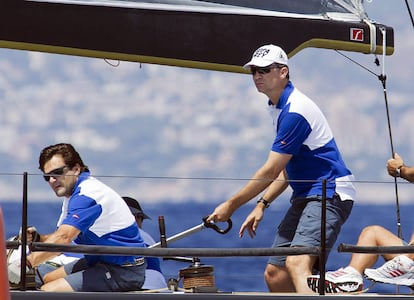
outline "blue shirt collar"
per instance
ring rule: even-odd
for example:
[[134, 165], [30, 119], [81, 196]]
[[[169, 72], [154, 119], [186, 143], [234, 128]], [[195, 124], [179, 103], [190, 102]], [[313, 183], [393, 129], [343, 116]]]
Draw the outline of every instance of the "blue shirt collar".
[[[294, 90], [294, 86], [292, 82], [290, 80], [282, 92], [282, 93], [276, 106], [276, 108], [280, 109], [284, 107], [286, 104], [289, 97], [293, 91]], [[268, 103], [269, 106], [274, 105], [271, 101], [269, 98]]]
[[90, 172], [91, 171], [87, 170], [83, 172], [79, 175], [77, 182], [76, 180], [76, 182], [74, 188], [73, 186], [72, 194], [73, 194], [80, 184], [82, 182], [88, 178], [89, 178], [90, 174]]

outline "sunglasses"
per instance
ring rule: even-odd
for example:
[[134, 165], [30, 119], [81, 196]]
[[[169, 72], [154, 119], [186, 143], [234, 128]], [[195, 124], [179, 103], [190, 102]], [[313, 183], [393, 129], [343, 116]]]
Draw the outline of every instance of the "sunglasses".
[[284, 67], [282, 65], [272, 64], [272, 65], [264, 67], [251, 66], [250, 69], [251, 74], [254, 75], [256, 74], [256, 72], [260, 74], [260, 75], [269, 74], [273, 67], [274, 68], [280, 68]]
[[53, 177], [60, 175], [63, 175], [64, 173], [65, 168], [67, 168], [67, 166], [66, 165], [59, 168], [57, 168], [49, 172], [44, 174], [43, 177], [46, 182], [49, 182], [50, 178]]
[[260, 67], [255, 66], [251, 66], [250, 69], [252, 75], [255, 75], [257, 71], [260, 75], [268, 74], [274, 66]]

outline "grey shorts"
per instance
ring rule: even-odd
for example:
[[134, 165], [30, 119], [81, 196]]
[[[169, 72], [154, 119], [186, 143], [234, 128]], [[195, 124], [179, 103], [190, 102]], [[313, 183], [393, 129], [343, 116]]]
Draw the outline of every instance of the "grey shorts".
[[58, 264], [57, 264], [47, 261], [47, 262], [40, 264], [37, 268], [36, 277], [35, 275], [35, 280], [39, 289], [44, 284], [43, 279], [44, 276], [48, 273], [53, 271], [57, 269], [62, 265]]
[[[280, 247], [303, 246], [307, 247], [320, 246], [321, 232], [321, 213], [322, 203], [320, 199], [316, 198], [309, 198], [301, 201], [294, 201], [280, 224], [272, 247]], [[343, 202], [337, 194], [331, 199], [327, 199], [326, 220], [327, 220], [326, 233], [326, 244], [327, 248], [332, 248], [336, 241], [342, 226], [349, 216], [353, 206], [353, 200], [344, 200]], [[285, 266], [286, 256], [274, 256], [269, 258], [268, 263], [279, 266]]]
[[120, 292], [140, 290], [145, 280], [145, 275], [146, 263], [138, 265], [128, 266], [113, 265], [105, 263], [97, 263], [96, 265], [88, 267], [84, 259], [80, 259], [80, 260], [67, 264], [64, 267], [66, 274], [68, 274], [65, 278], [74, 291], [93, 292], [91, 291], [108, 292]]

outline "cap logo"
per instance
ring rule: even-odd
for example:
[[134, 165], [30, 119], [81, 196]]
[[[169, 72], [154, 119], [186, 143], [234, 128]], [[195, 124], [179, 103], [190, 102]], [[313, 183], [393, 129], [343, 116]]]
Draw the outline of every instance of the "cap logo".
[[261, 58], [267, 55], [270, 51], [270, 49], [262, 48], [260, 48], [254, 52], [253, 57], [257, 57]]

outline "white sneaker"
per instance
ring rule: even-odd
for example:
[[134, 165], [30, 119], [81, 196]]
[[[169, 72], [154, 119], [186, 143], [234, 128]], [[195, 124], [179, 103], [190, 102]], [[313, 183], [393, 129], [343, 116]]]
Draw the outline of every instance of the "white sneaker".
[[374, 281], [393, 284], [410, 286], [414, 285], [414, 263], [411, 259], [404, 255], [399, 255], [384, 264], [380, 267], [376, 269], [366, 269], [364, 272], [368, 279], [374, 280]]
[[[326, 272], [325, 277], [325, 293], [335, 293], [354, 292], [361, 291], [363, 287], [363, 282], [362, 275], [352, 267], [348, 267], [344, 268], [341, 268], [335, 271]], [[307, 278], [307, 282], [309, 287], [315, 292], [319, 293], [319, 283], [320, 275], [312, 275]]]

